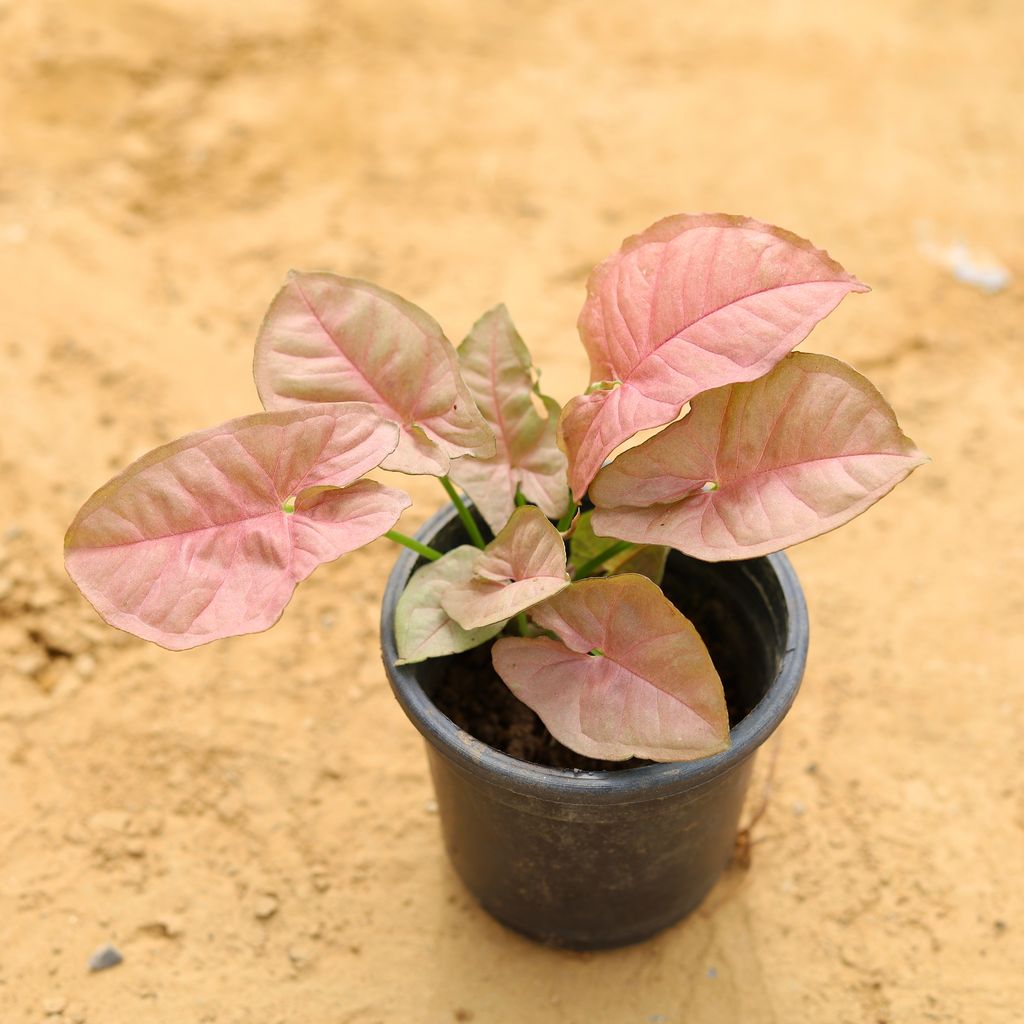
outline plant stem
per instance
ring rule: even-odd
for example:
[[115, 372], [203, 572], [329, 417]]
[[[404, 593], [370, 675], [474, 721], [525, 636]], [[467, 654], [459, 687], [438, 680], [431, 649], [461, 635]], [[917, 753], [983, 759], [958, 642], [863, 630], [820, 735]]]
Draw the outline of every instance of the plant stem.
[[516, 507], [520, 507], [524, 506], [528, 503], [527, 500], [520, 490], [517, 489], [515, 495], [514, 499]]
[[472, 543], [479, 548], [483, 549], [485, 545], [482, 535], [474, 518], [468, 510], [459, 494], [447, 475], [440, 477], [440, 482], [454, 505]]
[[517, 627], [520, 637], [527, 637], [529, 632], [527, 616], [525, 612], [519, 612], [515, 617]]
[[572, 523], [578, 509], [577, 504], [572, 500], [570, 495], [570, 499], [565, 513], [558, 522], [557, 528], [560, 533], [564, 533]]
[[395, 530], [391, 530], [386, 532], [384, 536], [393, 541], [410, 549], [431, 561], [437, 560], [442, 557], [442, 552], [423, 544], [415, 539]]
[[589, 576], [609, 559], [635, 545], [631, 541], [616, 541], [587, 561], [576, 570], [574, 578], [578, 580]]

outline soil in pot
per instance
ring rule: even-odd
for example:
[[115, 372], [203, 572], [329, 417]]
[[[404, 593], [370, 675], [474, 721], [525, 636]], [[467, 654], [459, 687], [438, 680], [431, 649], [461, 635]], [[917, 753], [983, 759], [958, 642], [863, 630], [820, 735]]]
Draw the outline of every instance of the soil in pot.
[[[514, 696], [494, 670], [491, 661], [491, 643], [442, 660], [444, 670], [436, 675], [431, 695], [436, 706], [461, 729], [495, 749], [523, 761], [556, 768], [584, 771], [616, 771], [651, 763], [637, 758], [624, 761], [608, 761], [585, 757], [570, 750], [553, 737], [536, 714]], [[749, 659], [753, 650], [746, 622], [736, 619], [735, 609], [729, 613], [722, 597], [686, 578], [666, 582], [666, 594], [696, 626], [722, 679], [732, 728], [750, 712], [760, 695], [756, 677], [761, 673], [751, 673]]]

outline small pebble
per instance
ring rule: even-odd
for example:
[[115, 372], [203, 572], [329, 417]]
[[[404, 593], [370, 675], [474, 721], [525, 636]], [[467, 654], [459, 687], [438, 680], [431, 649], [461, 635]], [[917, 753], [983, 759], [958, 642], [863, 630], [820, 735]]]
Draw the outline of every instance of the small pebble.
[[258, 919], [262, 920], [266, 920], [272, 917], [277, 913], [279, 906], [277, 898], [272, 895], [263, 895], [256, 902], [253, 909], [254, 916]]
[[26, 677], [33, 676], [44, 668], [48, 661], [41, 651], [33, 650], [32, 652], [22, 655], [15, 659], [14, 664], [15, 671], [19, 674]]
[[308, 964], [311, 959], [311, 955], [309, 951], [306, 947], [299, 945], [290, 945], [287, 950], [289, 958], [293, 965], [297, 967], [302, 967]]
[[78, 675], [83, 679], [90, 679], [96, 670], [96, 661], [90, 654], [80, 654], [73, 659], [73, 666]]
[[44, 1013], [48, 1016], [54, 1016], [62, 1014], [66, 1006], [66, 999], [58, 995], [54, 995], [46, 998], [43, 1002], [43, 1007]]
[[101, 947], [95, 951], [89, 959], [88, 965], [90, 972], [95, 972], [118, 966], [123, 960], [123, 956], [117, 948], [109, 944]]

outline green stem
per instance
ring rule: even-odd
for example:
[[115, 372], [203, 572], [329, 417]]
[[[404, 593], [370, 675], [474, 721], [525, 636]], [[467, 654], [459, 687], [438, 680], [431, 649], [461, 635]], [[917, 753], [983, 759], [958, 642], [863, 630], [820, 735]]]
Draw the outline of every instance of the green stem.
[[517, 627], [520, 637], [527, 637], [529, 633], [528, 620], [525, 612], [519, 612], [515, 617]]
[[524, 506], [529, 503], [526, 498], [521, 491], [517, 489], [515, 495], [514, 499], [516, 507], [520, 507]]
[[578, 509], [577, 504], [570, 497], [566, 512], [558, 522], [557, 528], [560, 533], [564, 533], [570, 527]]
[[630, 541], [616, 541], [592, 558], [587, 561], [576, 570], [574, 578], [578, 580], [588, 577], [609, 559], [635, 545]]
[[468, 510], [448, 476], [441, 476], [440, 482], [454, 505], [472, 543], [479, 548], [483, 549], [485, 545], [482, 535], [474, 518]]
[[439, 560], [442, 556], [442, 552], [423, 544], [415, 539], [395, 530], [385, 532], [385, 536], [389, 539], [410, 549], [431, 561]]

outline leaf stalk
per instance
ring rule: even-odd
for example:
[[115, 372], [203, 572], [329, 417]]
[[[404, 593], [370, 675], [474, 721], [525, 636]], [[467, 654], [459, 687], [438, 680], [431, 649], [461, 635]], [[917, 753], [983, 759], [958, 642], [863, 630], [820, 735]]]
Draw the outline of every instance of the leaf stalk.
[[442, 552], [420, 542], [415, 539], [395, 530], [391, 530], [386, 532], [384, 536], [393, 541], [410, 549], [431, 561], [436, 561], [442, 557]]
[[564, 533], [572, 523], [578, 509], [578, 505], [570, 497], [566, 511], [558, 521], [557, 528], [560, 533]]
[[482, 549], [486, 546], [483, 538], [475, 519], [469, 511], [448, 476], [446, 475], [439, 478], [441, 483], [456, 509], [470, 539], [475, 546]]
[[575, 572], [574, 579], [582, 579], [591, 575], [609, 559], [635, 546], [633, 542], [619, 540], [613, 543], [593, 557], [585, 562]]

